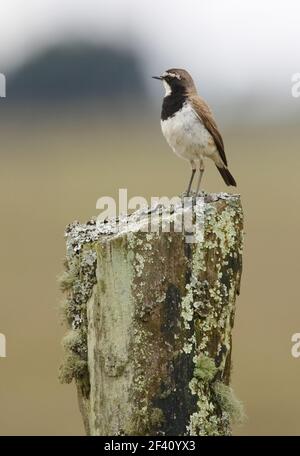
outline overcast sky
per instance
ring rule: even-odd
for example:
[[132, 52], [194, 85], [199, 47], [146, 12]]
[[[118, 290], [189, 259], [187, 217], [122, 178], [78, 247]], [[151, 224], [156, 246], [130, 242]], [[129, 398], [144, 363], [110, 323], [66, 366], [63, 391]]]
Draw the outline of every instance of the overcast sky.
[[145, 75], [159, 73], [170, 67], [185, 67], [193, 73], [201, 92], [201, 85], [208, 88], [208, 93], [213, 86], [215, 93], [260, 93], [275, 95], [279, 97], [290, 96], [292, 74], [300, 71], [300, 0], [164, 0], [160, 1], [148, 0], [1, 0], [0, 57], [0, 72], [28, 58], [30, 54], [48, 45], [67, 39], [90, 39], [97, 42], [121, 42], [136, 47], [142, 56]]

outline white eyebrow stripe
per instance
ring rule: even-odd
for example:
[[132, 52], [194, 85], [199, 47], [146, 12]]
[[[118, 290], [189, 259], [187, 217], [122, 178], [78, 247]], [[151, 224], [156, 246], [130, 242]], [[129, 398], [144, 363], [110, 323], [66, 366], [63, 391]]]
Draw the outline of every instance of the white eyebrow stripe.
[[181, 76], [179, 74], [164, 72], [162, 76], [164, 77], [167, 76], [174, 77], [180, 80], [181, 78]]

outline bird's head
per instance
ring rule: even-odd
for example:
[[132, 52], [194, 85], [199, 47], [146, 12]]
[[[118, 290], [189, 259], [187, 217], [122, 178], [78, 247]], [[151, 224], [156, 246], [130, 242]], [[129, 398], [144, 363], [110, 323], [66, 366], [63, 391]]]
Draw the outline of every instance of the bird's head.
[[157, 79], [162, 81], [165, 88], [165, 96], [176, 93], [181, 93], [185, 94], [195, 92], [196, 90], [194, 82], [191, 76], [186, 70], [182, 69], [173, 69], [166, 70], [161, 76], [153, 76], [154, 79]]

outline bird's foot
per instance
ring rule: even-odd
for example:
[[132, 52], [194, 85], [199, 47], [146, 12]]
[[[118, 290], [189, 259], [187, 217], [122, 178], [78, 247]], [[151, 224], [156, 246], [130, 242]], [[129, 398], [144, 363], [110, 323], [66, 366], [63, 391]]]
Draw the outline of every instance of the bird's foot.
[[191, 198], [195, 196], [195, 192], [193, 190], [187, 191], [189, 190], [185, 191], [181, 194], [181, 196], [182, 198], [187, 197], [187, 198]]

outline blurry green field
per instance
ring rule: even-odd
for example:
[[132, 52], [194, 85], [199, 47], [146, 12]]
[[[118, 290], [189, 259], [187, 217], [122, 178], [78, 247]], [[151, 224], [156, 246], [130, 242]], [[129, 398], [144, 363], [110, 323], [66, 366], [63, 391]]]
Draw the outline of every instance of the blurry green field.
[[[64, 330], [59, 324], [58, 307], [60, 298], [56, 278], [61, 270], [65, 247], [63, 235], [65, 225], [75, 219], [83, 221], [98, 213], [95, 206], [98, 198], [105, 195], [116, 197], [118, 188], [128, 188], [128, 196], [173, 196], [183, 191], [190, 173], [188, 164], [174, 156], [162, 138], [156, 114], [137, 123], [134, 117], [110, 119], [105, 122], [99, 117], [74, 117], [70, 111], [47, 117], [23, 113], [12, 121], [7, 120], [0, 126], [1, 142], [0, 196], [2, 212], [1, 222], [1, 290], [0, 331], [7, 337], [7, 359], [0, 359], [0, 434], [83, 434], [74, 386], [60, 386], [56, 377], [61, 355], [60, 340]], [[300, 400], [299, 379], [300, 360], [293, 359], [290, 354], [292, 334], [300, 331], [298, 275], [299, 244], [298, 239], [300, 223], [299, 204], [300, 182], [299, 125], [287, 127], [277, 126], [223, 131], [231, 171], [238, 182], [244, 208], [246, 237], [241, 295], [238, 300], [233, 345], [233, 385], [238, 396], [244, 402], [248, 419], [242, 427], [235, 428], [235, 434], [300, 434]], [[214, 166], [208, 162], [203, 182], [206, 191], [227, 191]]]

